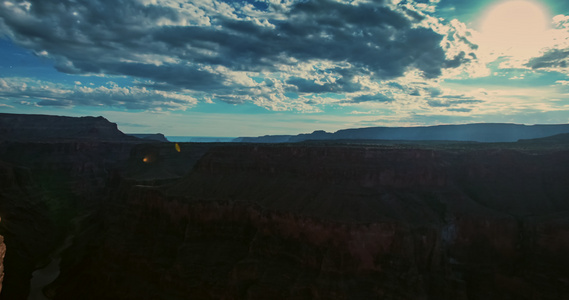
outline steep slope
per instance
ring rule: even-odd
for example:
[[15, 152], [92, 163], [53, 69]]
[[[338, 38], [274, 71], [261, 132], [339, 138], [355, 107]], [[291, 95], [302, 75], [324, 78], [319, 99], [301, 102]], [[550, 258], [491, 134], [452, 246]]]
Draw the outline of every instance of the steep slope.
[[94, 214], [98, 211], [102, 198], [107, 196], [106, 184], [108, 176], [129, 156], [131, 148], [140, 142], [137, 138], [127, 137], [118, 130], [116, 125], [103, 118], [86, 117], [82, 118], [59, 117], [55, 116], [0, 114], [0, 157], [4, 161], [0, 163], [0, 214], [2, 218], [0, 225], [0, 234], [4, 236], [8, 250], [4, 263], [6, 274], [2, 293], [0, 299], [27, 299], [32, 272], [50, 262], [50, 254], [65, 238], [72, 231], [84, 231], [87, 225], [77, 224], [73, 220]]
[[2, 218], [0, 225], [0, 234], [4, 236], [4, 241], [8, 249], [4, 262], [4, 270], [6, 274], [0, 299], [26, 299], [28, 294], [28, 287], [32, 271], [44, 262], [50, 251], [55, 245], [57, 238], [57, 232], [54, 220], [49, 218], [58, 214], [57, 209], [49, 197], [33, 178], [29, 169], [15, 166], [0, 161], [0, 210]]

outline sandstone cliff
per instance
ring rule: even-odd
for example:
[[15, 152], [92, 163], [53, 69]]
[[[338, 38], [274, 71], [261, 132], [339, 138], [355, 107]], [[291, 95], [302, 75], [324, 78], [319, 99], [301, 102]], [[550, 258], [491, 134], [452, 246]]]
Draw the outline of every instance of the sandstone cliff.
[[4, 263], [3, 263], [6, 252], [6, 245], [4, 244], [4, 240], [3, 236], [0, 235], [0, 292], [1, 294], [3, 279], [4, 281]]

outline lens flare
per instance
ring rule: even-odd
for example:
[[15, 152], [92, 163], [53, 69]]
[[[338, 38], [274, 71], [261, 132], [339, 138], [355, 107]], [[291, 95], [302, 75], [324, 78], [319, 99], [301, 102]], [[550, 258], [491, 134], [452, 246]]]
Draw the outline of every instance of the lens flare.
[[501, 2], [491, 7], [483, 17], [480, 28], [482, 47], [500, 54], [513, 57], [526, 57], [535, 55], [545, 44], [541, 42], [548, 27], [548, 15], [544, 6], [534, 1], [518, 0]]

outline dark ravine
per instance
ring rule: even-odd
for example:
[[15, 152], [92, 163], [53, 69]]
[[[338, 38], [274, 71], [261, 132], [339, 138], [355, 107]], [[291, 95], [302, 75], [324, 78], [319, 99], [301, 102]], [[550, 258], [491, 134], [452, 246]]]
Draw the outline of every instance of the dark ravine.
[[50, 260], [48, 264], [44, 267], [36, 270], [32, 273], [32, 277], [30, 281], [30, 292], [27, 299], [30, 300], [46, 300], [50, 298], [44, 294], [44, 288], [48, 286], [51, 283], [59, 276], [60, 272], [61, 255], [64, 250], [71, 245], [74, 237], [70, 235], [65, 238], [62, 245], [55, 250], [50, 256]]
[[461, 149], [399, 149], [375, 147], [328, 147], [296, 145], [270, 147], [253, 145], [215, 147], [206, 152], [187, 176], [160, 186], [147, 185], [137, 180], [116, 178], [113, 192], [101, 215], [105, 234], [92, 243], [96, 250], [76, 268], [65, 271], [51, 287], [57, 299], [145, 298], [158, 299], [516, 299], [560, 299], [569, 294], [568, 260], [565, 253], [569, 248], [569, 204], [565, 196], [569, 193], [569, 151], [542, 152], [496, 149], [465, 150]]
[[141, 141], [127, 137], [117, 129], [116, 125], [103, 118], [76, 118], [36, 115], [24, 115], [0, 114], [0, 206], [0, 214], [2, 218], [0, 225], [0, 233], [4, 238], [8, 250], [4, 262], [4, 269], [6, 274], [0, 299], [25, 299], [29, 296], [30, 280], [35, 269], [44, 267], [49, 261], [49, 256], [65, 239], [71, 221], [75, 216], [99, 210], [100, 198], [107, 194], [106, 185], [108, 173], [119, 167], [120, 163], [128, 158], [131, 148]]

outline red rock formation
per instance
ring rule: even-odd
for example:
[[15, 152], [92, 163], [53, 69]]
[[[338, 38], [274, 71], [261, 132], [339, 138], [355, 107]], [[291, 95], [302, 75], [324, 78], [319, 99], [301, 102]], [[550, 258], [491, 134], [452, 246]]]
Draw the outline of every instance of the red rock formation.
[[4, 265], [3, 263], [6, 252], [6, 245], [4, 244], [4, 240], [3, 236], [0, 235], [0, 292], [1, 294], [2, 287], [2, 283], [4, 279]]

